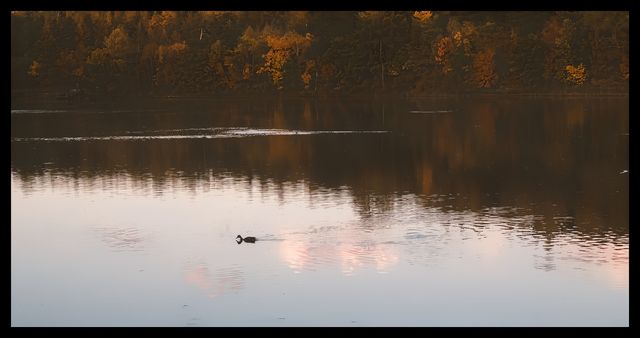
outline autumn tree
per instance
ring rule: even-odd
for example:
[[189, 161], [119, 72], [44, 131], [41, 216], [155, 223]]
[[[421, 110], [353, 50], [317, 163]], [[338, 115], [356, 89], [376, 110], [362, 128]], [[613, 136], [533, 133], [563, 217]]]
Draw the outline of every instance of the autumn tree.
[[240, 63], [242, 66], [242, 79], [246, 81], [251, 80], [258, 69], [256, 66], [256, 57], [264, 47], [265, 43], [261, 36], [254, 30], [252, 26], [248, 26], [245, 30], [242, 35], [238, 38], [238, 42], [234, 51], [240, 56]]
[[629, 12], [463, 12], [429, 11], [299, 12], [169, 11], [61, 11], [31, 12], [13, 11], [11, 15], [11, 88], [32, 89], [79, 86], [101, 93], [105, 87], [118, 88], [127, 93], [209, 93], [259, 91], [275, 88], [297, 91], [311, 91], [323, 94], [382, 91], [423, 95], [428, 93], [483, 89], [500, 90], [555, 90], [561, 87], [620, 90], [629, 85]]
[[283, 88], [282, 83], [285, 76], [285, 72], [284, 67], [292, 58], [294, 63], [297, 63], [304, 52], [310, 46], [313, 39], [312, 35], [308, 33], [304, 36], [294, 32], [288, 32], [281, 36], [273, 35], [268, 35], [264, 38], [269, 49], [263, 56], [264, 62], [263, 66], [258, 69], [257, 73], [270, 73], [273, 84], [279, 89]]
[[155, 84], [161, 86], [168, 88], [175, 88], [180, 89], [180, 86], [184, 86], [187, 80], [184, 71], [184, 58], [188, 51], [188, 47], [184, 41], [166, 45], [162, 45], [158, 47], [157, 59], [158, 57], [157, 68], [155, 78]]
[[574, 67], [573, 65], [567, 65], [565, 68], [565, 79], [568, 83], [576, 85], [580, 85], [584, 84], [587, 78], [587, 74], [584, 64], [579, 65]]
[[104, 40], [103, 47], [97, 48], [91, 51], [86, 61], [92, 73], [92, 79], [95, 84], [103, 83], [107, 83], [107, 87], [114, 89], [117, 86], [129, 87], [125, 85], [130, 78], [130, 68], [131, 54], [133, 50], [131, 41], [126, 31], [121, 27], [116, 27]]
[[482, 51], [475, 54], [473, 62], [473, 81], [475, 85], [481, 88], [489, 88], [493, 87], [496, 83], [497, 77], [495, 70], [494, 60], [495, 50], [491, 48]]
[[545, 67], [544, 74], [546, 79], [550, 80], [554, 80], [558, 83], [565, 81], [565, 74], [566, 66], [574, 63], [574, 59], [571, 46], [572, 39], [575, 29], [575, 25], [571, 18], [560, 15], [555, 15], [548, 20], [542, 32], [542, 40], [546, 43], [547, 49], [545, 57]]

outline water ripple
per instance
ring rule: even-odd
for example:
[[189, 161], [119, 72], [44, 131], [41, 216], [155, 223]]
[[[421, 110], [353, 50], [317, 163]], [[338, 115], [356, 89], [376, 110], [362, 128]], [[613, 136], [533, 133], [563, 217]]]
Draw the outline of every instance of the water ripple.
[[[195, 128], [191, 129], [181, 129], [163, 130], [163, 132], [176, 131], [210, 131], [213, 133], [207, 134], [187, 134], [165, 135], [124, 135], [102, 136], [78, 136], [56, 137], [16, 137], [12, 138], [12, 142], [62, 142], [95, 141], [129, 141], [150, 140], [161, 139], [159, 140], [184, 139], [205, 139], [228, 138], [257, 137], [255, 136], [285, 136], [308, 135], [335, 134], [371, 134], [390, 133], [390, 131], [382, 130], [298, 130], [276, 129], [227, 128]], [[141, 132], [126, 132], [129, 134]]]
[[143, 251], [145, 241], [150, 237], [137, 228], [129, 227], [124, 228], [108, 227], [99, 227], [94, 229], [100, 236], [102, 241], [109, 247], [115, 251]]

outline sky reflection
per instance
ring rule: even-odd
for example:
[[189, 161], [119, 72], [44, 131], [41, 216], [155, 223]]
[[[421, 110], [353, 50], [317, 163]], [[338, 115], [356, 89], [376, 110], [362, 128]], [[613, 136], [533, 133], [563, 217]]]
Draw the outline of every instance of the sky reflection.
[[[163, 182], [162, 194], [150, 194], [148, 187], [157, 184], [150, 179], [145, 183], [124, 174], [90, 179], [104, 184], [90, 184], [87, 178], [48, 174], [25, 184], [15, 173], [12, 177], [12, 259], [14, 267], [26, 264], [25, 250], [30, 250], [29, 256], [57, 256], [59, 260], [71, 262], [77, 260], [44, 241], [37, 247], [29, 244], [40, 225], [64, 223], [66, 241], [81, 241], [87, 230], [98, 234], [105, 249], [99, 259], [116, 263], [126, 258], [111, 255], [140, 252], [147, 256], [146, 263], [133, 267], [133, 272], [166, 280], [180, 276], [186, 286], [199, 290], [201, 296], [214, 301], [222, 295], [238, 295], [255, 292], [261, 280], [280, 283], [287, 270], [294, 275], [338, 274], [349, 279], [373, 273], [402, 277], [411, 269], [459, 271], [459, 279], [476, 270], [502, 278], [513, 279], [512, 273], [531, 276], [532, 269], [553, 274], [570, 285], [575, 278], [587, 279], [608, 289], [628, 291], [628, 237], [612, 233], [596, 236], [570, 228], [551, 233], [536, 224], [545, 221], [545, 217], [525, 208], [488, 208], [477, 211], [448, 209], [447, 205], [456, 196], [404, 194], [389, 199], [370, 196], [366, 214], [348, 189], [330, 189], [314, 187], [303, 181], [288, 184], [260, 183], [254, 179], [212, 175], [195, 185], [179, 175], [171, 177]], [[237, 245], [233, 239], [238, 233], [265, 239], [254, 244]], [[89, 210], [68, 220], [66, 210]], [[30, 277], [14, 269], [14, 282]], [[558, 216], [562, 222], [569, 222], [568, 216]], [[145, 217], [131, 217], [143, 211]], [[29, 213], [35, 208], [40, 209], [38, 214]], [[40, 275], [35, 269], [30, 276]], [[252, 213], [239, 212], [250, 208]], [[185, 301], [189, 307], [195, 301]]]
[[[394, 130], [378, 134], [267, 135], [209, 140], [184, 140], [37, 142], [12, 142], [11, 195], [12, 325], [95, 323], [99, 324], [228, 325], [344, 324], [351, 325], [628, 325], [629, 262], [628, 175], [619, 175], [621, 168], [628, 168], [628, 139], [618, 135], [629, 130], [624, 105], [616, 116], [586, 110], [594, 105], [571, 105], [566, 116], [554, 110], [511, 114], [486, 103], [466, 106], [473, 110], [425, 116], [387, 109], [383, 125], [371, 118], [368, 130]], [[54, 119], [60, 128], [50, 128], [34, 114], [12, 114], [13, 137], [107, 137], [138, 128], [138, 121], [126, 121], [128, 115], [92, 114]], [[360, 121], [356, 113], [319, 115], [319, 122], [295, 120], [304, 112], [285, 105], [281, 111], [254, 112], [256, 130], [355, 130]], [[210, 128], [241, 125], [238, 115], [174, 114], [167, 124], [160, 117], [145, 133], [173, 128]], [[236, 235], [259, 237], [257, 243], [235, 243]]]

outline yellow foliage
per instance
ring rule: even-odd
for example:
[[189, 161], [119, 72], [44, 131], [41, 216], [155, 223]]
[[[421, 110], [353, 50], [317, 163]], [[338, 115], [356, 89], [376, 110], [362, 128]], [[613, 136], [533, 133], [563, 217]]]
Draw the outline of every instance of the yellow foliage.
[[293, 50], [297, 48], [300, 49], [305, 49], [309, 47], [313, 38], [313, 37], [309, 32], [304, 36], [294, 32], [288, 32], [282, 36], [273, 35], [271, 34], [266, 36], [265, 40], [268, 46], [272, 49], [288, 49]]
[[126, 32], [122, 27], [116, 27], [104, 40], [105, 48], [97, 48], [90, 53], [87, 59], [87, 63], [95, 65], [104, 65], [110, 62], [110, 61], [117, 65], [124, 64], [124, 60], [131, 49], [132, 46], [129, 37]]
[[456, 45], [456, 46], [460, 46], [462, 43], [462, 32], [460, 31], [456, 31], [453, 36], [454, 41]]
[[412, 16], [422, 23], [426, 23], [427, 22], [432, 18], [433, 14], [431, 11], [415, 11]]
[[581, 85], [585, 83], [587, 76], [586, 68], [582, 63], [576, 67], [572, 65], [568, 65], [565, 67], [566, 75], [565, 80], [570, 83], [578, 85]]
[[258, 69], [257, 73], [267, 72], [271, 74], [272, 80], [275, 85], [279, 85], [283, 78], [283, 67], [286, 62], [289, 58], [290, 51], [283, 49], [270, 49], [263, 57], [265, 61], [264, 65]]
[[104, 44], [106, 48], [108, 53], [115, 57], [124, 57], [129, 50], [131, 46], [129, 37], [126, 32], [122, 27], [116, 27], [107, 38], [105, 38]]
[[294, 32], [288, 32], [281, 36], [270, 34], [265, 37], [265, 41], [270, 48], [268, 52], [263, 55], [264, 65], [258, 69], [257, 73], [270, 73], [274, 84], [275, 85], [279, 86], [284, 76], [283, 68], [286, 63], [294, 53], [297, 57], [310, 46], [313, 36], [308, 33], [304, 36]]
[[260, 43], [258, 35], [251, 26], [248, 26], [238, 40], [238, 44], [236, 50], [242, 53], [252, 52], [257, 49]]

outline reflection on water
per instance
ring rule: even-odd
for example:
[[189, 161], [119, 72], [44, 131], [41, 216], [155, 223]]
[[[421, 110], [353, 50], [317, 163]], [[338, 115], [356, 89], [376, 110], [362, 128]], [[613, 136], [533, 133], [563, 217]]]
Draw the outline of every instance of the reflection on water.
[[101, 227], [94, 230], [99, 233], [101, 238], [106, 245], [114, 249], [114, 251], [142, 251], [144, 247], [144, 238], [141, 234], [141, 231], [135, 228], [113, 228]]
[[[213, 133], [209, 134], [188, 134], [166, 135], [150, 135], [128, 136], [76, 137], [30, 138], [13, 138], [12, 142], [53, 142], [57, 141], [61, 142], [78, 141], [126, 141], [162, 139], [170, 140], [171, 139], [199, 139], [230, 138], [259, 136], [295, 136], [327, 134], [355, 134], [378, 133], [386, 133], [389, 131], [361, 131], [341, 130], [319, 131], [313, 130], [309, 131], [278, 129], [260, 129], [238, 128], [188, 128], [186, 129], [180, 129], [168, 130], [181, 132], [188, 131], [209, 131]], [[153, 131], [153, 133], [158, 133], [164, 131]], [[141, 133], [139, 132], [128, 132], [131, 133]]]
[[[588, 100], [479, 100], [428, 100], [412, 102], [218, 101], [161, 102], [158, 107], [12, 110], [11, 174], [12, 204], [12, 319], [13, 325], [602, 325], [628, 325], [629, 195], [628, 152], [628, 102], [624, 99]], [[235, 235], [259, 237], [255, 245], [235, 245]], [[38, 286], [36, 280], [50, 280], [49, 287]], [[87, 311], [102, 303], [100, 310]]]
[[185, 269], [185, 280], [189, 283], [194, 285], [203, 291], [209, 298], [213, 298], [224, 292], [235, 292], [244, 288], [243, 271], [236, 267], [224, 268], [219, 268], [212, 274], [206, 264], [198, 263], [190, 263]]

